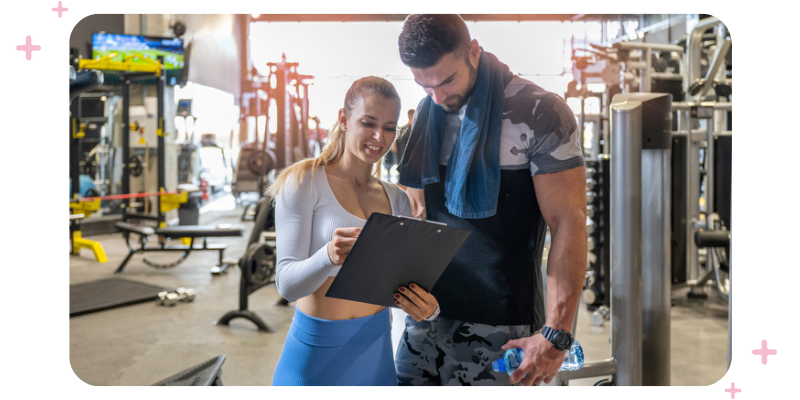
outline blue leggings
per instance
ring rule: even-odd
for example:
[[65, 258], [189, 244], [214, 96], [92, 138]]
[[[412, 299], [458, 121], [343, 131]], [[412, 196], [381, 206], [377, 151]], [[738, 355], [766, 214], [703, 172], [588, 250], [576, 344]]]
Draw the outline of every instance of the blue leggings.
[[303, 313], [296, 308], [292, 324], [288, 332], [284, 348], [275, 370], [272, 385], [277, 386], [397, 386], [397, 381], [392, 353], [390, 312], [388, 308], [374, 315], [350, 320], [326, 320], [312, 317]]

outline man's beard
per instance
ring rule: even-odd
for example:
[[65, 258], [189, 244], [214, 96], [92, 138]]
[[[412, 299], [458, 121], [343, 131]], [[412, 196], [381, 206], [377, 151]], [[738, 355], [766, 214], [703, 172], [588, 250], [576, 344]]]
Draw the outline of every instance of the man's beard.
[[456, 112], [468, 102], [475, 88], [477, 77], [477, 69], [472, 66], [467, 56], [465, 59], [467, 66], [469, 75], [468, 88], [465, 93], [451, 96], [446, 99], [442, 102], [441, 107], [447, 112]]

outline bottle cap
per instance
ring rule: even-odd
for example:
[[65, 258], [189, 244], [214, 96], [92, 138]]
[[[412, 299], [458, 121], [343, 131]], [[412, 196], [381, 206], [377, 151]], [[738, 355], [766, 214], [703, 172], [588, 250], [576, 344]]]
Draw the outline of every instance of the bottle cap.
[[499, 372], [506, 372], [506, 365], [505, 360], [502, 359], [495, 361], [492, 363], [492, 367], [494, 371]]

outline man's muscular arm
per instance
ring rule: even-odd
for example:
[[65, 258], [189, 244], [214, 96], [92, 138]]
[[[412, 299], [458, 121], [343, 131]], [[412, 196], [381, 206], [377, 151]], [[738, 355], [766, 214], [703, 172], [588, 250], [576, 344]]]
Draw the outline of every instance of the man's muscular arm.
[[[540, 208], [545, 221], [550, 229], [551, 243], [547, 266], [547, 318], [546, 325], [554, 329], [571, 331], [573, 319], [577, 309], [586, 271], [587, 245], [586, 222], [585, 167], [579, 167], [555, 173], [538, 175], [532, 178]], [[525, 356], [521, 366], [508, 378], [511, 384], [521, 381], [525, 385], [548, 383], [555, 377], [564, 358], [564, 352], [555, 350], [552, 344], [540, 334], [534, 336], [510, 341], [503, 346], [503, 350], [515, 347], [522, 348]]]

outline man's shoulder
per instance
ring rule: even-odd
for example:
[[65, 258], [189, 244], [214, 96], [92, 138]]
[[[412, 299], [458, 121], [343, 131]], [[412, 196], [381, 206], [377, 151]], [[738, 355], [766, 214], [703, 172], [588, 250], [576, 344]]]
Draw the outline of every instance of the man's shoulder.
[[556, 99], [563, 101], [563, 98], [556, 93], [546, 90], [533, 82], [515, 75], [506, 87], [505, 90], [505, 103], [529, 103], [546, 98], [557, 101]]
[[504, 119], [511, 119], [513, 123], [518, 123], [523, 121], [533, 123], [534, 120], [539, 120], [574, 114], [571, 110], [564, 99], [556, 93], [545, 90], [540, 86], [526, 79], [515, 76], [506, 88], [505, 92], [504, 109]]

